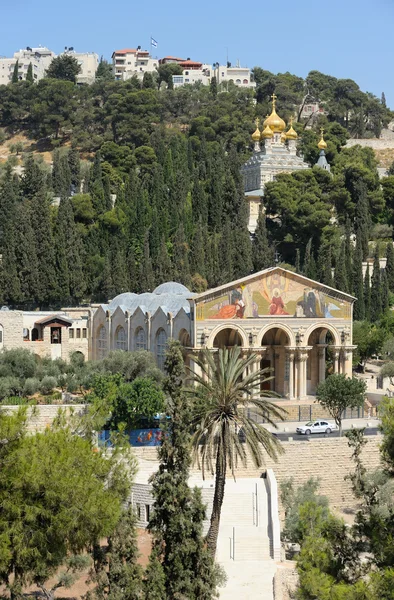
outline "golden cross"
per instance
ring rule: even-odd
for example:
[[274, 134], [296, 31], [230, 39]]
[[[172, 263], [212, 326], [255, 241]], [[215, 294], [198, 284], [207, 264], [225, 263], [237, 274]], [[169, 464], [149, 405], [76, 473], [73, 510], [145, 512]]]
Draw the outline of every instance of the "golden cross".
[[292, 127], [293, 123], [293, 116], [291, 116], [290, 119], [290, 127]]
[[324, 129], [325, 128], [321, 128], [320, 131], [321, 131], [321, 135], [323, 138]]
[[257, 117], [255, 120], [256, 128], [259, 128], [260, 123], [260, 119]]
[[276, 96], [274, 92], [271, 97], [272, 99], [273, 108], [275, 108], [277, 96]]

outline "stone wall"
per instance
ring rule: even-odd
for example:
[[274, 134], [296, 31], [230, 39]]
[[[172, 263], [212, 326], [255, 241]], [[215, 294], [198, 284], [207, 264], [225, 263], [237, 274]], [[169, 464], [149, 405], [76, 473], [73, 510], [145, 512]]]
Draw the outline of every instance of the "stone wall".
[[0, 348], [12, 349], [16, 348], [23, 347], [23, 313], [20, 311], [16, 311], [0, 310], [0, 328], [3, 327], [3, 339], [0, 345]]
[[[237, 478], [250, 477], [261, 477], [268, 467], [273, 469], [279, 486], [282, 481], [292, 477], [296, 486], [304, 483], [312, 476], [320, 478], [320, 493], [328, 497], [332, 508], [342, 510], [347, 508], [351, 509], [356, 506], [356, 501], [353, 496], [350, 484], [345, 478], [353, 469], [353, 463], [351, 459], [351, 450], [348, 445], [347, 438], [335, 438], [313, 439], [306, 441], [291, 441], [283, 443], [284, 454], [282, 454], [276, 463], [270, 459], [266, 459], [264, 468], [256, 468], [249, 457], [246, 469], [240, 465], [237, 471]], [[367, 470], [376, 470], [380, 465], [380, 457], [379, 446], [383, 437], [379, 436], [368, 436], [367, 443], [364, 447], [362, 457]], [[135, 449], [136, 455], [147, 460], [157, 461], [157, 448], [149, 447]], [[194, 468], [193, 472], [194, 480], [198, 474], [198, 470]], [[211, 478], [207, 472], [206, 479]]]
[[288, 562], [278, 567], [274, 577], [273, 588], [274, 596], [274, 600], [293, 600], [295, 597], [295, 592], [298, 582], [298, 576], [294, 562]]
[[[46, 427], [50, 427], [56, 417], [57, 417], [60, 408], [68, 415], [75, 414], [73, 415], [81, 416], [86, 409], [86, 405], [39, 405], [28, 408], [28, 413], [27, 430], [30, 432], [43, 431]], [[8, 411], [8, 413], [15, 412], [21, 407], [18, 406], [1, 406], [0, 410]]]

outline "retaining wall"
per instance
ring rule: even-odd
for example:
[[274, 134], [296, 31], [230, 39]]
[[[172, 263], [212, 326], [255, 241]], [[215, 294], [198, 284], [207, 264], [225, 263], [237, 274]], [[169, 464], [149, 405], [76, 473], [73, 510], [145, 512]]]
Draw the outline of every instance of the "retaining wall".
[[[50, 427], [57, 416], [60, 408], [67, 415], [73, 414], [81, 417], [86, 409], [86, 405], [81, 404], [73, 405], [53, 405], [37, 405], [32, 407], [28, 407], [28, 411], [27, 430], [30, 432], [43, 431], [46, 427]], [[0, 410], [3, 410], [9, 413], [16, 412], [21, 406], [0, 406]]]

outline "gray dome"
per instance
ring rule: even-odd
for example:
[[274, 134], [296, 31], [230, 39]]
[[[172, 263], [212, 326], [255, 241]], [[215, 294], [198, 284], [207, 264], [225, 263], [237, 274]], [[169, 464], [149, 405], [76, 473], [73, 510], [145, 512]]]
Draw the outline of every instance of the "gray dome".
[[110, 311], [113, 312], [118, 306], [122, 306], [126, 308], [124, 309], [129, 309], [130, 306], [137, 297], [138, 299], [138, 295], [134, 293], [126, 292], [121, 294], [120, 294], [113, 299], [109, 304], [108, 306]]
[[190, 290], [183, 285], [179, 283], [175, 282], [166, 282], [156, 287], [153, 293], [158, 295], [165, 294], [170, 294], [187, 296], [191, 294]]
[[119, 306], [123, 311], [128, 311], [132, 314], [139, 306], [143, 312], [149, 312], [153, 315], [159, 307], [166, 313], [170, 312], [175, 315], [183, 308], [186, 313], [190, 314], [190, 306], [187, 298], [194, 295], [184, 285], [174, 282], [167, 282], [159, 286], [152, 292], [147, 292], [139, 294], [131, 293], [123, 293], [115, 297], [107, 307], [112, 314]]

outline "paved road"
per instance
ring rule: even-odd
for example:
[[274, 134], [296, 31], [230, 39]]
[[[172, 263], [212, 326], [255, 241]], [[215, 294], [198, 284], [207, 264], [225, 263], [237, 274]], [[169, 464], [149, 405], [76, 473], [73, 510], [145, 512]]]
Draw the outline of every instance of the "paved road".
[[[293, 441], [298, 441], [303, 442], [316, 439], [321, 439], [328, 438], [339, 437], [339, 431], [334, 431], [329, 434], [314, 434], [307, 436], [298, 434], [294, 432], [282, 433], [276, 433], [276, 436], [282, 441], [289, 441], [289, 437]], [[376, 427], [366, 428], [365, 435], [370, 436], [379, 434], [379, 429]]]

